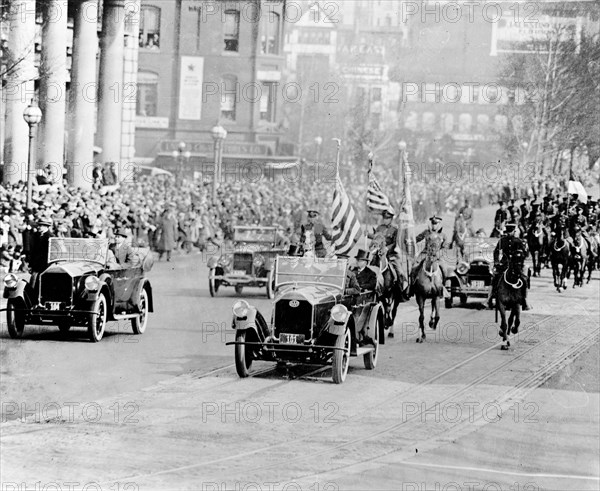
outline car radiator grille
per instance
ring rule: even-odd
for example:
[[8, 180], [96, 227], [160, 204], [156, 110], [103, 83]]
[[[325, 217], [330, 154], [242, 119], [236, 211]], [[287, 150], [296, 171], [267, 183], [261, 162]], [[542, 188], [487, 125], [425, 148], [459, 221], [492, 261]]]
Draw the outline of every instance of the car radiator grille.
[[486, 265], [472, 265], [469, 270], [468, 275], [470, 281], [485, 281], [487, 285], [491, 283], [491, 277], [489, 267]]
[[233, 269], [237, 271], [245, 271], [245, 273], [251, 275], [252, 273], [252, 265], [253, 257], [251, 253], [235, 253], [233, 260]]
[[308, 340], [311, 336], [312, 318], [312, 305], [307, 301], [296, 301], [300, 304], [296, 307], [290, 307], [290, 300], [287, 299], [278, 301], [275, 307], [275, 334], [278, 338], [280, 333], [300, 334], [304, 334]]
[[47, 301], [58, 302], [64, 302], [71, 303], [72, 289], [72, 279], [70, 275], [62, 273], [46, 273], [41, 275], [41, 290], [40, 301], [42, 304]]

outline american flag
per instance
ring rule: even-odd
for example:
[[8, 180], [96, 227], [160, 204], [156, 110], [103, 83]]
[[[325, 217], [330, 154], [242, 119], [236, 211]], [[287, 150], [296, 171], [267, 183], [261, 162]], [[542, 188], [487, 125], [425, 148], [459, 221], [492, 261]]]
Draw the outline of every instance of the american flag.
[[338, 175], [336, 180], [336, 184], [333, 196], [332, 209], [331, 215], [332, 219], [332, 244], [336, 254], [347, 255], [351, 250], [362, 235], [361, 227], [354, 209]]
[[381, 212], [385, 210], [394, 211], [387, 196], [386, 196], [376, 178], [370, 173], [369, 176], [369, 182], [367, 190], [367, 208], [371, 211]]

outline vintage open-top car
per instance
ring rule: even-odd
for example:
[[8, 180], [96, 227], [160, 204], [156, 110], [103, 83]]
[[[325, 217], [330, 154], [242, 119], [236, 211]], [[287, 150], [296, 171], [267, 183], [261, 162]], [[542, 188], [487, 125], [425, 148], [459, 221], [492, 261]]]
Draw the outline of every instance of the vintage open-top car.
[[275, 262], [274, 275], [276, 290], [271, 320], [268, 324], [263, 315], [254, 307], [244, 300], [238, 300], [233, 306], [233, 327], [236, 331], [236, 340], [227, 344], [235, 344], [235, 363], [239, 377], [247, 377], [253, 360], [332, 365], [332, 378], [335, 383], [341, 383], [345, 380], [351, 356], [363, 356], [366, 369], [375, 369], [380, 344], [384, 344], [384, 319], [382, 306], [373, 291], [353, 292], [347, 289], [348, 259], [278, 256]]
[[221, 286], [234, 286], [236, 293], [240, 294], [245, 286], [252, 287], [266, 287], [268, 299], [273, 299], [274, 291], [273, 262], [276, 256], [287, 252], [282, 248], [277, 248], [278, 236], [276, 227], [238, 226], [234, 228], [233, 251], [223, 253], [220, 257], [212, 256], [207, 263], [209, 270], [209, 287], [210, 295], [214, 297]]
[[454, 297], [459, 297], [461, 304], [466, 304], [469, 297], [487, 298], [490, 289], [492, 285], [494, 262], [493, 255], [494, 250], [499, 239], [497, 238], [467, 238], [465, 241], [465, 254], [463, 259], [446, 278], [446, 287], [450, 295], [445, 301], [445, 305], [448, 309], [452, 307]]
[[4, 279], [4, 296], [7, 300], [6, 312], [9, 335], [13, 338], [22, 338], [26, 324], [43, 325], [48, 324], [57, 325], [61, 332], [67, 332], [71, 326], [85, 326], [90, 341], [97, 342], [102, 339], [107, 321], [130, 319], [134, 334], [142, 334], [146, 331], [148, 313], [153, 311], [152, 286], [144, 274], [152, 268], [153, 260], [148, 248], [132, 248], [134, 259], [123, 265], [118, 264], [109, 250], [108, 239], [51, 238], [49, 243], [48, 268], [40, 274], [8, 274]]

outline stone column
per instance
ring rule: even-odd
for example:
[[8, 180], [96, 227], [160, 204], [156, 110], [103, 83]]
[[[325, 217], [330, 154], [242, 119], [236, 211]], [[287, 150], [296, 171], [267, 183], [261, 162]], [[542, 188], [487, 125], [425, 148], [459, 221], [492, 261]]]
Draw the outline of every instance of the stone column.
[[42, 5], [43, 13], [42, 46], [39, 103], [43, 116], [43, 120], [39, 140], [39, 159], [42, 166], [48, 165], [52, 167], [56, 182], [62, 183], [62, 178], [65, 153], [64, 140], [66, 97], [67, 56], [66, 52], [67, 36], [67, 0], [47, 0]]
[[98, 128], [97, 140], [103, 149], [102, 162], [117, 162], [117, 180], [121, 180], [124, 172], [121, 168], [121, 141], [123, 102], [124, 38], [124, 0], [104, 0], [103, 14], [98, 95]]
[[91, 189], [92, 182], [95, 108], [96, 94], [96, 59], [98, 46], [97, 35], [97, 24], [98, 0], [77, 0], [78, 4], [75, 10], [71, 75], [70, 102], [71, 128], [69, 138], [68, 177], [73, 186]]
[[4, 160], [4, 182], [13, 184], [20, 180], [26, 182], [27, 176], [29, 127], [23, 118], [23, 112], [34, 97], [34, 80], [38, 74], [34, 64], [35, 28], [35, 0], [16, 0], [9, 3], [10, 7], [9, 14], [10, 32], [8, 42], [9, 61], [6, 86], [3, 94], [6, 102]]

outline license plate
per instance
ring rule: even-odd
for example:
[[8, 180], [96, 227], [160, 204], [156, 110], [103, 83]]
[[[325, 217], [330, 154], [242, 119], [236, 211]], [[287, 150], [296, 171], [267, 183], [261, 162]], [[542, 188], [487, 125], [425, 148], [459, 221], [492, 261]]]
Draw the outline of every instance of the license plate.
[[280, 343], [285, 344], [303, 344], [304, 342], [305, 336], [300, 334], [289, 334], [281, 333], [279, 339]]
[[48, 301], [47, 306], [49, 309], [50, 310], [55, 311], [60, 310], [60, 302], [49, 302]]
[[485, 282], [481, 280], [476, 280], [478, 281], [472, 281], [471, 284], [473, 288], [481, 289], [485, 289]]
[[232, 273], [232, 275], [237, 276], [244, 276], [246, 275], [246, 271], [244, 270], [233, 270]]

